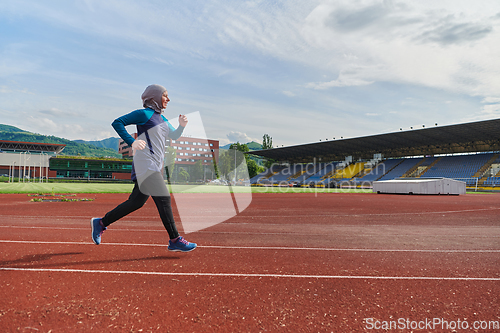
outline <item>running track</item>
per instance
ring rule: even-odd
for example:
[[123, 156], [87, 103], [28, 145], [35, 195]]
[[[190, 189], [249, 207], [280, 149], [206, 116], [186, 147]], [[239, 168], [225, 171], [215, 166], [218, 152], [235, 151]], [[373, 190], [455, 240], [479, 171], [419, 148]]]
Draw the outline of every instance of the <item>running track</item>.
[[[103, 243], [97, 247], [90, 239], [90, 217], [101, 215], [125, 199], [127, 194], [82, 194], [77, 197], [94, 198], [93, 202], [31, 202], [26, 194], [0, 195], [0, 332], [342, 332], [385, 331], [368, 329], [368, 322], [404, 319], [417, 322], [438, 318], [450, 321], [500, 321], [500, 194], [469, 194], [461, 196], [417, 196], [362, 194], [254, 194], [252, 204], [237, 216], [204, 230], [189, 234], [185, 238], [199, 244], [199, 248], [188, 254], [171, 253], [166, 250], [168, 240], [151, 199], [143, 208], [111, 226], [103, 235]], [[199, 194], [190, 197], [194, 205], [204, 198]], [[439, 326], [432, 331], [452, 332]]]

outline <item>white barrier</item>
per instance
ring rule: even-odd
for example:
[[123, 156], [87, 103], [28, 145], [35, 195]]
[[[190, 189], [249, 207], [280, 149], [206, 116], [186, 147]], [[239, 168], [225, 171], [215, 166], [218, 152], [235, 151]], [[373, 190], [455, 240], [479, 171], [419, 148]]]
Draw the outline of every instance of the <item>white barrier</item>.
[[466, 193], [466, 183], [464, 182], [446, 178], [426, 178], [421, 179], [400, 179], [381, 181], [373, 181], [373, 192], [378, 193], [409, 194], [433, 194], [458, 195]]

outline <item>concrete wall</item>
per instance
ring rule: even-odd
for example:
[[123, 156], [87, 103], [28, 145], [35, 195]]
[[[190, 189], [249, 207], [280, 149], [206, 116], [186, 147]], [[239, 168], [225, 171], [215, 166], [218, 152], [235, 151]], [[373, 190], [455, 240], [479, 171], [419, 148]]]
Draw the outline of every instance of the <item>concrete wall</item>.
[[[40, 174], [45, 177], [47, 176], [47, 172], [49, 165], [49, 158], [53, 155], [41, 154], [8, 153], [4, 152], [0, 154], [0, 175], [7, 175], [12, 174], [12, 168], [14, 177], [18, 177], [24, 175], [31, 178], [35, 178], [40, 177]], [[55, 171], [52, 175], [49, 171], [49, 177], [55, 177]]]
[[53, 155], [39, 154], [10, 153], [4, 152], [0, 154], [0, 166], [10, 166], [14, 165], [18, 168], [21, 164], [21, 166], [27, 165], [25, 166], [48, 167], [49, 165], [49, 158]]

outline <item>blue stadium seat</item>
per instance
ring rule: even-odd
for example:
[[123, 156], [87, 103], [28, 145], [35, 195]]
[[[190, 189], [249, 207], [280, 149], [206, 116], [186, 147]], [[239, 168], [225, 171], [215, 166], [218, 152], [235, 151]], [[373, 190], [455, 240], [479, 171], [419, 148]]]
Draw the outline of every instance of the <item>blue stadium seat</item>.
[[382, 177], [378, 180], [389, 180], [396, 179], [400, 177], [405, 174], [408, 170], [415, 166], [418, 162], [422, 160], [422, 158], [408, 158], [410, 159], [406, 159], [398, 165], [393, 169], [388, 172]]

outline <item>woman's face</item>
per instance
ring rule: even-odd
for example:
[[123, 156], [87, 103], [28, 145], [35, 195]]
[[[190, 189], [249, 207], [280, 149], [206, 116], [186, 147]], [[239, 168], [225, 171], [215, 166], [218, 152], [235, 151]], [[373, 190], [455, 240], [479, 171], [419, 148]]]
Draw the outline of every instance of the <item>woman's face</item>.
[[168, 97], [168, 93], [166, 90], [162, 95], [162, 108], [164, 109], [166, 108], [168, 103], [171, 100]]

